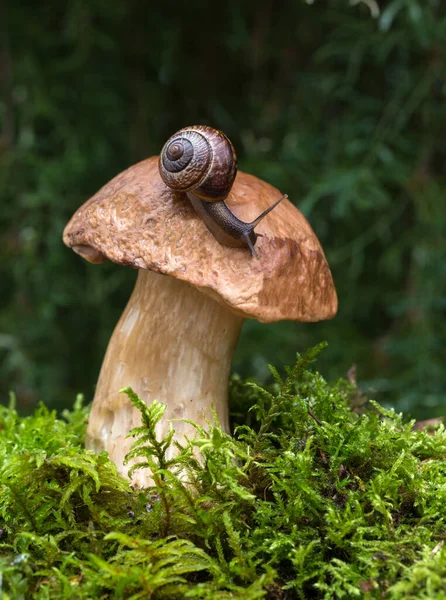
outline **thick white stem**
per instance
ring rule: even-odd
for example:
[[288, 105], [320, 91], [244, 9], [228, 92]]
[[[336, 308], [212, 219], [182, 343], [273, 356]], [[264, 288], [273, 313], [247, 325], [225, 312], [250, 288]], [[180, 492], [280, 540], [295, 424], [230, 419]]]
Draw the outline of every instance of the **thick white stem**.
[[[228, 409], [227, 404], [228, 382], [231, 361], [243, 320], [207, 296], [185, 282], [141, 269], [135, 288], [126, 308], [112, 335], [103, 363], [97, 386], [87, 432], [87, 448], [97, 451], [106, 450], [122, 475], [126, 475], [129, 467], [123, 465], [123, 460], [133, 440], [126, 437], [130, 429], [141, 425], [140, 414], [129, 401], [126, 395], [118, 392], [124, 387], [131, 387], [148, 405], [155, 399], [168, 405], [157, 435], [164, 435], [169, 429], [169, 419], [189, 419], [201, 425], [212, 419], [212, 406], [223, 427], [228, 430]], [[179, 442], [184, 434], [193, 435], [194, 429], [187, 423], [176, 420], [173, 424]], [[141, 486], [148, 485], [151, 481], [145, 470], [137, 470], [131, 480]]]

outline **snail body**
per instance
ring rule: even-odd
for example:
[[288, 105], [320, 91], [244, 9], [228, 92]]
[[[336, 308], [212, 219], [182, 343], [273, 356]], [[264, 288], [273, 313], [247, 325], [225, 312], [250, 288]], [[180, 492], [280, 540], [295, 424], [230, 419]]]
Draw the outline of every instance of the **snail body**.
[[240, 220], [231, 211], [224, 201], [230, 193], [237, 171], [237, 160], [235, 151], [231, 142], [221, 131], [205, 126], [196, 126], [183, 128], [168, 139], [161, 152], [159, 164], [160, 174], [165, 184], [175, 191], [185, 192], [197, 212], [219, 243], [232, 247], [248, 247], [253, 256], [257, 256], [254, 247], [259, 235], [253, 230], [258, 224], [286, 195], [283, 196], [254, 220], [249, 223]]

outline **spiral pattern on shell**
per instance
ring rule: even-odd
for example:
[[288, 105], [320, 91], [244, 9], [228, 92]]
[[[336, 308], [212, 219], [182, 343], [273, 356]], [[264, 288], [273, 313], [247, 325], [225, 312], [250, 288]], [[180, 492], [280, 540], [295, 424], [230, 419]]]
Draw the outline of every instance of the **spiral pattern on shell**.
[[168, 139], [161, 152], [159, 164], [161, 177], [168, 187], [176, 191], [191, 192], [196, 196], [207, 201], [214, 202], [225, 199], [229, 193], [237, 172], [237, 161], [235, 151], [229, 139], [221, 131], [205, 126], [193, 126], [181, 129]]

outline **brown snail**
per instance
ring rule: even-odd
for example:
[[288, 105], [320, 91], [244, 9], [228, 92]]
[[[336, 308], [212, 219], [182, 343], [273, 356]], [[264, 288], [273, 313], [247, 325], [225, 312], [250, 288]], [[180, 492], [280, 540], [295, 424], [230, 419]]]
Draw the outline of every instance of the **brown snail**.
[[231, 190], [237, 171], [237, 160], [235, 151], [231, 142], [222, 132], [207, 126], [191, 126], [180, 130], [170, 137], [162, 149], [159, 162], [160, 175], [166, 185], [173, 190], [185, 192], [197, 212], [219, 243], [232, 247], [248, 247], [253, 255], [257, 256], [254, 246], [259, 235], [254, 230], [261, 220], [287, 196], [283, 196], [258, 216], [254, 221], [247, 223], [238, 219], [224, 202]]

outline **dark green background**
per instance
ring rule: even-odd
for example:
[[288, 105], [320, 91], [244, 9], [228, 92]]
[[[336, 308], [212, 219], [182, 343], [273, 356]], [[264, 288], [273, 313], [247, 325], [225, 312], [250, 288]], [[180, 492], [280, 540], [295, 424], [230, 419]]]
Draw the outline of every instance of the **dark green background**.
[[382, 402], [390, 402], [418, 417], [445, 414], [446, 394], [446, 176], [446, 12], [443, 0], [396, 0], [380, 3], [380, 14], [374, 17], [376, 2], [317, 1], [310, 5], [300, 1], [163, 2], [85, 0], [4, 2], [0, 9], [0, 392], [3, 403], [13, 389], [25, 411], [41, 400], [55, 407], [70, 405], [79, 390], [90, 400], [107, 342], [131, 291], [136, 272], [111, 264], [91, 266], [62, 245], [61, 232], [74, 211], [105, 182], [134, 162], [158, 152], [167, 137], [183, 125], [203, 123], [223, 129], [237, 147], [240, 168], [272, 183], [288, 194], [309, 219], [323, 245], [334, 276], [340, 300], [339, 316], [327, 323], [262, 325], [246, 321], [233, 369], [262, 381], [268, 378], [267, 362], [280, 366], [293, 361], [294, 354], [324, 339], [330, 342], [318, 365], [327, 378], [338, 378], [356, 363], [358, 382]]

